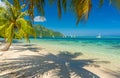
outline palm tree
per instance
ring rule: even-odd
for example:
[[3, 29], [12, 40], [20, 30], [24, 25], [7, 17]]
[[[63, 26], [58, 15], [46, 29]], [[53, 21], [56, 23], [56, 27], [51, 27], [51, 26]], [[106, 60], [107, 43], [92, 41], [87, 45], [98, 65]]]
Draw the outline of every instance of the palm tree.
[[[65, 12], [67, 8], [69, 8], [75, 13], [77, 20], [76, 24], [77, 24], [82, 20], [87, 20], [89, 15], [90, 9], [91, 11], [92, 4], [92, 0], [49, 0], [47, 1], [51, 4], [55, 4], [53, 3], [57, 4], [58, 16], [60, 19], [62, 12], [61, 8], [62, 9], [63, 8]], [[22, 2], [27, 4], [29, 16], [32, 17], [33, 20], [34, 14], [34, 9], [37, 8], [40, 14], [43, 15], [44, 15], [44, 8], [46, 0], [14, 0], [12, 1], [15, 3], [16, 7], [20, 8], [19, 7], [21, 6], [19, 6], [21, 2], [22, 1]], [[118, 7], [120, 10], [120, 6], [119, 3], [120, 5], [120, 0], [109, 0], [109, 3], [114, 5]], [[102, 6], [103, 5], [105, 0], [98, 0], [99, 2], [99, 6]]]
[[0, 7], [0, 23], [1, 21], [0, 26], [0, 36], [4, 37], [6, 42], [5, 46], [0, 50], [6, 51], [7, 50], [8, 50], [11, 45], [12, 41], [14, 38], [21, 39], [24, 37], [24, 39], [25, 37], [28, 42], [29, 40], [29, 35], [33, 35], [34, 36], [36, 35], [34, 29], [32, 28], [32, 24], [30, 24], [30, 22], [25, 19], [24, 20], [24, 16], [28, 15], [27, 14], [27, 11], [22, 11], [25, 6], [26, 5], [23, 5], [20, 7], [19, 8], [14, 5], [13, 5], [6, 0], [3, 1], [6, 3], [6, 8], [2, 7]]

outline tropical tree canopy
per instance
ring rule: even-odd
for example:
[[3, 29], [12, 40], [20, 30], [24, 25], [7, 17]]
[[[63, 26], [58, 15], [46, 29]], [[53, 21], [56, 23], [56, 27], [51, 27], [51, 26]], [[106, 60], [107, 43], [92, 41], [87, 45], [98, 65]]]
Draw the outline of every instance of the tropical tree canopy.
[[[24, 3], [22, 4], [26, 3], [27, 4], [26, 6], [28, 7], [28, 11], [30, 18], [31, 16], [33, 20], [34, 14], [34, 9], [37, 8], [37, 9], [41, 15], [44, 15], [45, 11], [44, 13], [44, 8], [46, 1], [48, 1], [50, 5], [55, 4], [53, 3], [57, 4], [58, 16], [60, 18], [62, 13], [62, 9], [64, 9], [64, 11], [68, 10], [66, 9], [69, 8], [73, 11], [74, 11], [75, 14], [77, 19], [76, 23], [77, 25], [80, 21], [80, 20], [84, 19], [82, 20], [87, 20], [87, 19], [89, 15], [89, 13], [92, 7], [92, 1], [94, 0], [12, 0], [14, 4], [14, 6], [18, 8], [19, 10], [20, 6], [20, 3]], [[109, 3], [116, 6], [120, 9], [120, 0], [108, 0]], [[98, 1], [100, 5], [98, 6], [102, 6], [103, 5], [105, 0], [98, 0]]]
[[36, 36], [39, 37], [44, 37], [45, 38], [50, 37], [48, 38], [53, 37], [58, 38], [59, 37], [63, 37], [64, 35], [62, 33], [54, 31], [45, 27], [45, 26], [38, 25], [34, 25], [33, 27], [36, 32]]
[[33, 35], [34, 36], [36, 35], [34, 29], [32, 28], [32, 24], [30, 24], [30, 22], [24, 19], [24, 15], [25, 16], [27, 15], [27, 11], [22, 11], [25, 6], [26, 5], [23, 5], [18, 8], [10, 3], [6, 0], [3, 1], [6, 3], [6, 8], [2, 7], [0, 7], [0, 36], [4, 37], [7, 41], [8, 42], [12, 42], [13, 38], [17, 38], [19, 39], [23, 38], [23, 37], [27, 39], [28, 42], [29, 40], [29, 35]]

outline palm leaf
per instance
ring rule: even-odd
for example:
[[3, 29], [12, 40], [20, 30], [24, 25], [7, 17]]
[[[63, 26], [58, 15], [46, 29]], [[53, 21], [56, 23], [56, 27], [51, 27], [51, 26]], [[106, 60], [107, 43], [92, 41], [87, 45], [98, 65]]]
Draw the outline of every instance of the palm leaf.
[[0, 26], [4, 25], [8, 20], [4, 18], [1, 18], [0, 16]]
[[58, 0], [57, 4], [58, 12], [58, 16], [60, 19], [61, 15], [61, 2], [62, 1]]
[[20, 4], [19, 0], [13, 0], [14, 3], [13, 4], [16, 9], [17, 13], [20, 9], [21, 10]]
[[117, 7], [119, 10], [120, 8], [120, 0], [110, 0], [110, 3]]
[[103, 6], [104, 2], [104, 0], [100, 0], [99, 3], [99, 7]]
[[5, 37], [6, 37], [8, 42], [11, 42], [13, 38], [14, 33], [13, 35], [14, 29], [13, 31], [14, 25], [12, 22], [6, 30], [5, 33]]
[[28, 11], [23, 11], [23, 10], [25, 6], [25, 5], [20, 6], [22, 7], [17, 7], [21, 5], [19, 4], [18, 0], [14, 0], [15, 2], [14, 1], [13, 5], [6, 0], [3, 1], [6, 2], [7, 6], [7, 7], [6, 9], [2, 8], [0, 8], [0, 36], [1, 36], [7, 39], [7, 41], [11, 42], [13, 38], [15, 38], [20, 39], [24, 37], [24, 39], [25, 37], [28, 42], [29, 40], [29, 36], [34, 35], [32, 36], [36, 36], [36, 34], [30, 23], [22, 17], [26, 16], [28, 13]]
[[67, 5], [67, 0], [62, 0], [62, 4], [64, 11], [66, 11]]
[[26, 37], [27, 35], [28, 37], [28, 34], [33, 36], [36, 37], [36, 34], [33, 28], [32, 27], [25, 19], [21, 18], [16, 20], [18, 26], [20, 26], [20, 30], [21, 28], [23, 32], [26, 32], [24, 33]]

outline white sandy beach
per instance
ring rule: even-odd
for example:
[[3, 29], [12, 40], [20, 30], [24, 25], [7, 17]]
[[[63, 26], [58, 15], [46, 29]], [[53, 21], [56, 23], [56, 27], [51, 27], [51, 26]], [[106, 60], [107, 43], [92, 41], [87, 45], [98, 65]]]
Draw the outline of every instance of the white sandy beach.
[[[0, 55], [0, 78], [119, 78], [120, 76], [120, 71], [115, 70], [112, 68], [106, 67], [110, 65], [110, 63], [104, 60], [105, 61], [98, 61], [92, 58], [86, 58], [79, 53], [70, 53], [66, 51], [64, 52], [54, 52], [49, 50], [53, 48], [51, 48], [40, 45], [34, 44], [30, 44], [16, 43], [12, 45], [9, 51], [3, 52], [1, 50]], [[83, 57], [78, 57], [81, 56]]]

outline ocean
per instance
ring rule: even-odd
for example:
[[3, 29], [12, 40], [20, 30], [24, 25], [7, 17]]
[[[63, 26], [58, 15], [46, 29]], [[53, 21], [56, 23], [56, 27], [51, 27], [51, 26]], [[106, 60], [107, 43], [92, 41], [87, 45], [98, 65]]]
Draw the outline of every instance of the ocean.
[[100, 39], [96, 38], [41, 38], [43, 39], [39, 38], [35, 39], [32, 38], [30, 39], [32, 44], [37, 44], [41, 46], [39, 47], [45, 48], [47, 51], [57, 53], [63, 52], [76, 53], [81, 53], [82, 55], [78, 57], [84, 59], [93, 59], [99, 61], [106, 61], [110, 63], [111, 64], [106, 64], [103, 66], [116, 70], [120, 69], [120, 61], [119, 63], [120, 59], [120, 39], [119, 37], [115, 38], [116, 37], [113, 37], [109, 38], [98, 38]]
[[110, 56], [120, 58], [120, 38], [100, 38], [102, 39], [94, 38], [46, 38], [40, 39], [42, 38], [38, 38], [36, 39], [32, 38], [30, 39], [31, 43], [39, 44], [42, 45], [40, 46], [45, 45], [46, 48], [47, 46], [52, 47], [51, 49], [60, 51], [62, 50], [66, 50], [67, 52], [67, 50], [71, 52], [71, 51], [74, 52], [72, 51], [78, 52], [80, 51], [81, 52], [83, 51], [88, 53], [101, 54], [99, 53], [103, 54], [112, 55]]

